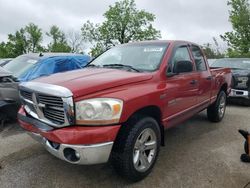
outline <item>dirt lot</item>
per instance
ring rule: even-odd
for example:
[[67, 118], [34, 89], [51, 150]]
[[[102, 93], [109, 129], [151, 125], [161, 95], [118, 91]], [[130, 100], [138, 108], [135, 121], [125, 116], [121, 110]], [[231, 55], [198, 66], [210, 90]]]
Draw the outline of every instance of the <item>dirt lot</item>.
[[250, 108], [234, 106], [228, 106], [225, 118], [222, 123], [214, 124], [207, 121], [205, 111], [179, 126], [166, 131], [166, 146], [162, 148], [160, 153], [159, 158], [153, 171], [148, 178], [140, 182], [133, 184], [128, 183], [118, 176], [117, 176], [109, 164], [93, 166], [78, 166], [69, 164], [54, 157], [47, 153], [44, 148], [34, 141], [27, 135], [15, 124], [7, 125], [4, 130], [0, 134], [0, 187], [76, 187], [181, 187], [212, 187], [243, 188], [250, 180], [250, 164], [245, 164], [240, 161], [240, 155], [243, 151], [243, 138], [238, 134], [237, 129], [250, 127]]

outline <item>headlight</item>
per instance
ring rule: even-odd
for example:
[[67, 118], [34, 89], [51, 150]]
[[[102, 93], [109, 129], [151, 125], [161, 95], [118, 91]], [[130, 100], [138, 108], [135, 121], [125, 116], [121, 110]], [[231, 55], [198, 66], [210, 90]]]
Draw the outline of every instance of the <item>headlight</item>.
[[118, 99], [108, 98], [96, 98], [94, 99], [85, 100], [77, 102], [76, 103], [76, 123], [80, 125], [101, 125], [114, 124], [119, 122], [122, 111], [123, 103], [124, 102]]

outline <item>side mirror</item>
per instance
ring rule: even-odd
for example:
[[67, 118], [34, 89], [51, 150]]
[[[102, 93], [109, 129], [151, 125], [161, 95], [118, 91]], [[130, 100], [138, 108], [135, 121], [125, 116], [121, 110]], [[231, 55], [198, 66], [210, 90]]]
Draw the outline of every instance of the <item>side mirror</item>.
[[190, 61], [182, 60], [184, 61], [179, 61], [175, 63], [173, 70], [174, 73], [179, 74], [179, 73], [192, 72], [193, 70], [193, 65], [191, 61]]

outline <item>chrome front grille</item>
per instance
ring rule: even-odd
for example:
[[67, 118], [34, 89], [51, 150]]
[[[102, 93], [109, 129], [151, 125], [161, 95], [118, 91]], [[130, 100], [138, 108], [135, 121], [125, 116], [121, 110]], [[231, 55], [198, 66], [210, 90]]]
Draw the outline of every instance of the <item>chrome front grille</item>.
[[233, 75], [232, 80], [232, 88], [235, 89], [242, 90], [246, 90], [250, 91], [250, 76], [245, 76]]
[[44, 109], [44, 116], [48, 119], [55, 123], [60, 124], [61, 124], [65, 123], [65, 119], [64, 112], [63, 110], [54, 110], [47, 108], [48, 109]]
[[240, 88], [247, 88], [248, 77], [238, 77], [237, 80], [237, 87]]
[[38, 103], [46, 106], [45, 107], [44, 109], [43, 107], [43, 111], [44, 117], [50, 120], [55, 123], [60, 124], [66, 123], [65, 122], [64, 108], [64, 104], [62, 98], [58, 97], [45, 95], [41, 94], [38, 94]]
[[50, 106], [57, 106], [55, 107], [63, 108], [63, 102], [62, 98], [53, 96], [47, 96], [42, 94], [38, 94], [38, 99], [39, 103], [40, 103]]
[[32, 93], [27, 91], [20, 91], [21, 96], [22, 96], [26, 99], [32, 101]]
[[[31, 115], [31, 116], [48, 124], [55, 127], [62, 127], [70, 125], [73, 123], [74, 119], [73, 100], [71, 95], [70, 97], [67, 95], [63, 96], [62, 90], [66, 90], [67, 93], [69, 91], [68, 90], [59, 86], [54, 86], [54, 88], [50, 87], [52, 86], [47, 84], [42, 84], [42, 86], [40, 87], [35, 86], [35, 90], [33, 90], [29, 87], [20, 86], [20, 94], [21, 100], [27, 113]], [[49, 87], [48, 94], [47, 93], [45, 94], [46, 90], [46, 86]], [[61, 91], [57, 93], [57, 89], [61, 89]], [[60, 95], [61, 96], [55, 96], [56, 93]], [[55, 91], [52, 90], [54, 89]]]

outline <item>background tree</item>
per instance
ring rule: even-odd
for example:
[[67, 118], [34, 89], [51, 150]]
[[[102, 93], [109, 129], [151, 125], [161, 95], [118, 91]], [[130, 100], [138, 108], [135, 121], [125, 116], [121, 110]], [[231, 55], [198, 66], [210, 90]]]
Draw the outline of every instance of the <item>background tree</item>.
[[0, 57], [5, 58], [12, 57], [16, 57], [23, 54], [31, 52], [37, 52], [44, 51], [44, 49], [41, 45], [42, 40], [42, 36], [43, 34], [41, 29], [36, 25], [32, 23], [31, 23], [17, 31], [13, 34], [8, 34], [8, 40], [5, 44], [3, 41], [0, 45]]
[[13, 57], [12, 54], [9, 53], [9, 50], [7, 44], [5, 42], [1, 42], [0, 45], [0, 58], [8, 58]]
[[15, 57], [29, 52], [29, 46], [28, 41], [26, 36], [26, 32], [24, 28], [19, 29], [21, 30], [15, 32], [15, 34], [9, 34], [8, 37], [8, 41], [6, 45], [7, 50], [11, 57]]
[[36, 25], [32, 23], [28, 24], [25, 28], [26, 33], [27, 31], [27, 42], [29, 46], [29, 51], [34, 52], [32, 53], [36, 52], [40, 52], [38, 51], [42, 49], [41, 47], [41, 43], [43, 38], [42, 36], [44, 34], [42, 33], [42, 29], [41, 29]]
[[52, 38], [52, 42], [48, 45], [48, 50], [51, 52], [70, 52], [71, 50], [71, 49], [67, 42], [64, 32], [60, 30], [58, 26], [54, 25], [52, 27], [51, 25], [50, 31], [46, 33], [46, 35]]
[[233, 31], [229, 32], [227, 32], [223, 35], [221, 35], [221, 38], [225, 41], [226, 41], [229, 46], [228, 52], [228, 56], [233, 57], [250, 57], [250, 5], [248, 0], [229, 0], [227, 4], [231, 7], [229, 20], [232, 24]]
[[217, 40], [214, 36], [213, 39], [214, 44], [208, 43], [204, 44], [202, 47], [205, 54], [208, 59], [216, 59], [225, 57], [225, 53], [224, 55], [221, 51], [221, 49], [218, 42], [217, 41]]
[[92, 49], [92, 55], [95, 56], [115, 45], [120, 44], [127, 43], [131, 41], [152, 40], [157, 39], [161, 37], [160, 32], [154, 28], [152, 24], [155, 19], [155, 15], [150, 13], [143, 10], [138, 10], [134, 0], [125, 0], [114, 3], [114, 6], [109, 6], [108, 11], [104, 15], [105, 21], [101, 24], [94, 24], [88, 21], [83, 25], [82, 29], [82, 34], [85, 40], [91, 42], [94, 46]]
[[85, 49], [83, 37], [82, 37], [81, 33], [73, 30], [70, 30], [67, 35], [67, 41], [69, 46], [70, 46], [72, 54], [73, 53], [83, 53], [84, 49]]

